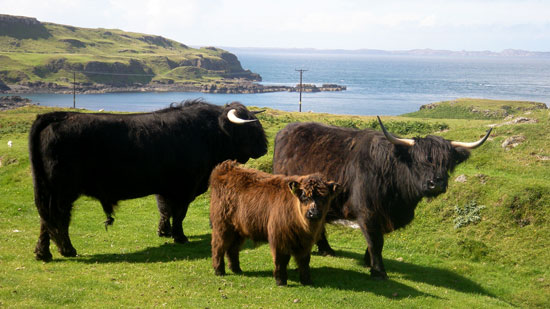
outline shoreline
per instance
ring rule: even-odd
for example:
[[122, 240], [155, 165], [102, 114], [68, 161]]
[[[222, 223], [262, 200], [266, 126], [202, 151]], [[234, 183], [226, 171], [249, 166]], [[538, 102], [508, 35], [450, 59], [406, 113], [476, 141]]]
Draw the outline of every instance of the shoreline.
[[4, 111], [6, 110], [13, 109], [26, 106], [35, 105], [39, 105], [39, 103], [35, 102], [34, 102], [30, 99], [15, 95], [9, 95], [11, 96], [6, 96], [0, 97], [0, 111]]
[[[33, 94], [37, 93], [60, 94], [88, 94], [117, 93], [140, 92], [196, 92], [209, 93], [232, 94], [248, 94], [261, 93], [284, 92], [300, 92], [300, 86], [270, 85], [264, 85], [256, 83], [244, 81], [218, 81], [206, 84], [182, 83], [162, 83], [136, 84], [125, 86], [113, 86], [101, 84], [77, 84], [75, 88], [68, 86], [59, 85], [54, 83], [48, 83], [40, 82], [30, 82], [22, 84], [6, 85], [10, 88], [0, 92], [0, 93], [16, 95], [21, 94]], [[343, 91], [348, 90], [346, 86], [334, 84], [324, 84], [320, 86], [312, 84], [302, 84], [302, 92], [328, 92]]]

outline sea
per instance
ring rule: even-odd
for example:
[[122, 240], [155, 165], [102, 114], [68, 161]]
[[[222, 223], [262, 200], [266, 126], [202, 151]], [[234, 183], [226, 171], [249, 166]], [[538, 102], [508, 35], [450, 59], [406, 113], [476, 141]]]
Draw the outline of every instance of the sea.
[[[550, 103], [550, 58], [426, 56], [371, 55], [340, 52], [294, 52], [286, 50], [261, 51], [228, 49], [236, 54], [243, 67], [261, 75], [263, 85], [297, 85], [301, 74], [296, 70], [303, 70], [303, 83], [319, 85], [326, 84], [337, 84], [346, 86], [347, 90], [339, 92], [302, 93], [301, 111], [356, 115], [398, 115], [418, 110], [421, 105], [460, 98], [475, 98], [532, 101]], [[172, 103], [199, 98], [218, 105], [238, 101], [248, 106], [265, 107], [287, 111], [299, 111], [299, 92], [283, 92], [252, 94], [213, 94], [194, 92], [141, 93], [76, 94], [76, 107], [92, 110], [138, 112], [151, 111], [167, 107]], [[73, 94], [24, 94], [29, 98], [44, 106], [73, 107]]]

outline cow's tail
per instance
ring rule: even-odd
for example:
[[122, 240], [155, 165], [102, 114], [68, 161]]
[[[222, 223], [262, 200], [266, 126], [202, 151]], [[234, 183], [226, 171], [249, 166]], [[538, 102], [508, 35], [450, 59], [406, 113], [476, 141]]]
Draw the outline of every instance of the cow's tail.
[[42, 161], [41, 144], [41, 132], [50, 124], [64, 120], [67, 116], [67, 114], [63, 112], [56, 112], [40, 115], [38, 115], [31, 128], [29, 136], [29, 159], [33, 178], [35, 203], [41, 218], [47, 222], [52, 221], [51, 215], [55, 214], [57, 210], [50, 207], [55, 207], [53, 206], [51, 192], [44, 167], [44, 162]]

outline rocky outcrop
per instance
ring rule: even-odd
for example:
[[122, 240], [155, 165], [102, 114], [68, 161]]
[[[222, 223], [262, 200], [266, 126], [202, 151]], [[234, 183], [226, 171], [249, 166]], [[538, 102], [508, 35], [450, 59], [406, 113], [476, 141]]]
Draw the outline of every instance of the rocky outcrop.
[[1, 80], [6, 84], [13, 84], [18, 83], [22, 81], [28, 80], [28, 75], [23, 72], [16, 70], [9, 70], [11, 71], [6, 70], [2, 70], [1, 72], [0, 70], [0, 80]]
[[92, 82], [100, 84], [105, 84], [113, 86], [126, 86], [138, 83], [143, 84], [149, 83], [153, 79], [154, 75], [151, 69], [139, 61], [131, 59], [128, 64], [119, 62], [109, 62], [91, 61], [85, 64], [83, 70], [83, 74]]
[[[157, 36], [145, 35], [144, 36], [137, 38], [137, 39], [146, 43], [158, 46], [165, 47], [172, 47], [175, 42], [171, 40], [165, 38], [161, 36]], [[181, 46], [186, 48], [188, 47], [182, 44], [181, 45]]]
[[[207, 84], [196, 83], [192, 82], [184, 83], [177, 83], [170, 79], [160, 79], [145, 83], [136, 82], [124, 85], [122, 84], [115, 85], [111, 83], [83, 83], [77, 82], [75, 89], [77, 93], [81, 94], [86, 93], [140, 92], [193, 92], [234, 94], [245, 93], [297, 92], [300, 88], [291, 86], [263, 85], [259, 84], [242, 79], [238, 80], [231, 79]], [[33, 92], [42, 93], [72, 93], [74, 88], [52, 83], [39, 82], [25, 82], [11, 89], [10, 93], [29, 93]], [[346, 89], [346, 86], [334, 85], [338, 87], [331, 87], [327, 88], [321, 87], [315, 87], [320, 91], [341, 91]]]
[[342, 85], [332, 84], [323, 84], [320, 88], [321, 91], [342, 91], [347, 90], [347, 87]]
[[82, 48], [86, 47], [86, 44], [83, 42], [79, 40], [75, 39], [61, 39], [60, 41], [68, 44], [70, 48], [71, 47], [78, 48]]
[[32, 73], [42, 78], [43, 78], [51, 74], [59, 72], [60, 70], [73, 71], [79, 71], [83, 70], [83, 65], [80, 63], [69, 63], [66, 58], [53, 58], [48, 61], [45, 65], [38, 65], [34, 67]]
[[35, 18], [0, 14], [0, 36], [4, 35], [18, 39], [30, 39], [47, 38], [51, 36], [51, 35], [44, 25]]
[[[324, 84], [320, 87], [317, 86], [313, 84], [302, 84], [302, 92], [311, 92], [332, 91], [342, 91], [347, 89], [347, 87], [345, 86], [333, 84]], [[294, 87], [289, 87], [289, 91], [293, 92], [296, 91], [300, 91], [300, 85], [298, 84]]]
[[[201, 89], [201, 92], [210, 93], [257, 93], [280, 92], [286, 91], [287, 92], [297, 92], [301, 90], [298, 84], [294, 87], [290, 86], [276, 85], [268, 85], [268, 86], [250, 82], [242, 81], [237, 83], [217, 83], [204, 85]], [[341, 91], [346, 90], [346, 86], [331, 84], [329, 85], [325, 84], [320, 87], [310, 84], [302, 84], [302, 92], [309, 92], [332, 91]]]
[[6, 85], [1, 79], [0, 82], [0, 92], [6, 92], [10, 90], [11, 88]]
[[502, 143], [501, 147], [507, 149], [505, 150], [509, 150], [516, 147], [522, 143], [526, 140], [526, 137], [522, 135], [516, 135], [508, 138]]
[[0, 97], [0, 111], [10, 109], [11, 109], [25, 106], [33, 104], [31, 100], [27, 98], [23, 98], [19, 96], [2, 96], [4, 97]]
[[515, 118], [511, 115], [507, 117], [503, 120], [507, 120], [505, 122], [498, 124], [491, 124], [487, 126], [492, 127], [499, 127], [507, 125], [526, 124], [531, 124], [540, 122], [538, 120], [533, 118], [529, 118], [521, 116]]

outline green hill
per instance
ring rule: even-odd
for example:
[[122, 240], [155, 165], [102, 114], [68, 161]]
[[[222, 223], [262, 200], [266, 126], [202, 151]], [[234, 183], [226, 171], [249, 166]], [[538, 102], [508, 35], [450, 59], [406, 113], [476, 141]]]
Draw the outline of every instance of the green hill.
[[446, 101], [422, 105], [418, 111], [402, 115], [405, 116], [419, 118], [438, 118], [461, 119], [498, 119], [511, 116], [530, 111], [547, 108], [546, 104], [538, 102], [516, 101], [483, 99], [462, 98], [451, 101]]
[[213, 82], [230, 82], [236, 79], [261, 80], [259, 75], [243, 69], [236, 56], [224, 50], [212, 47], [196, 49], [163, 37], [112, 29], [91, 29], [41, 22], [34, 18], [5, 15], [0, 15], [0, 85], [7, 84], [12, 90], [26, 87], [59, 90], [72, 86], [75, 71], [77, 86], [83, 90], [105, 86], [114, 87], [140, 86], [144, 85], [162, 87], [198, 87]]

